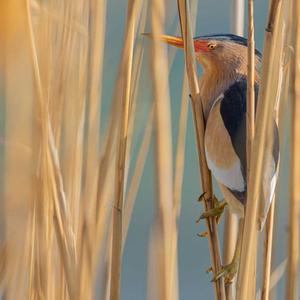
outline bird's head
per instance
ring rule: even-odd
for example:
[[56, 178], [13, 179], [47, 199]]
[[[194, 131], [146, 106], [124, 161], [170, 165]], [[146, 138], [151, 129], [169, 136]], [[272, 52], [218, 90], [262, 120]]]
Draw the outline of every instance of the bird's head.
[[[230, 34], [215, 34], [209, 35], [201, 36], [194, 38], [194, 47], [196, 59], [203, 67], [205, 69], [213, 69], [217, 67], [226, 68], [228, 67], [236, 69], [240, 68], [241, 64], [246, 65], [247, 61], [247, 39], [242, 37]], [[183, 48], [183, 41], [181, 37], [178, 37], [166, 35], [162, 35], [158, 37], [158, 39], [168, 44], [179, 48]], [[256, 49], [256, 58], [259, 62], [261, 55]]]

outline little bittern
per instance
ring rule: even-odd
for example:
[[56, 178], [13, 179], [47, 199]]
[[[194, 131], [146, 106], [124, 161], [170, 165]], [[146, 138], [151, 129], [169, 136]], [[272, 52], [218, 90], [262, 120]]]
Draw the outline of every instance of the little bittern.
[[[218, 183], [231, 212], [235, 213], [243, 219], [246, 199], [247, 187], [246, 131], [246, 105], [247, 83], [247, 39], [231, 34], [215, 34], [194, 38], [194, 49], [197, 62], [202, 66], [203, 73], [199, 80], [201, 98], [205, 121], [205, 152], [208, 166]], [[268, 162], [264, 170], [263, 181], [263, 198], [267, 212], [272, 200], [276, 184], [279, 155], [278, 128], [274, 120], [273, 133], [273, 144], [265, 149]], [[227, 275], [227, 280], [231, 280], [236, 272], [240, 249], [241, 234], [240, 230], [233, 262], [229, 265], [222, 268], [217, 277]], [[260, 79], [259, 71], [261, 62], [261, 54], [256, 49], [255, 54], [255, 103], [257, 101]], [[159, 39], [175, 47], [183, 48], [183, 42], [182, 38], [172, 36], [162, 35]], [[212, 211], [210, 215], [216, 215], [216, 211]], [[262, 224], [265, 220], [260, 220]]]

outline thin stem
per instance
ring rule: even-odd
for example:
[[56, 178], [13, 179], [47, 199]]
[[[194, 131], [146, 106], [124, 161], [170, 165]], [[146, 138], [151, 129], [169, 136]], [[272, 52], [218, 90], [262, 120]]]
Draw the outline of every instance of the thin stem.
[[291, 121], [291, 151], [290, 174], [290, 200], [289, 223], [289, 234], [288, 257], [288, 268], [286, 294], [286, 298], [289, 300], [294, 300], [299, 298], [298, 292], [299, 252], [299, 222], [300, 200], [300, 187], [299, 183], [300, 179], [300, 102], [300, 68], [299, 64], [300, 56], [300, 5], [298, 0], [293, 1], [293, 7], [294, 17], [293, 15], [294, 25], [293, 29], [294, 35], [294, 53], [291, 76], [292, 82], [292, 90], [291, 94], [292, 98], [291, 113], [292, 116]]
[[[168, 80], [168, 61], [163, 46], [160, 42], [154, 41], [152, 44], [152, 75], [155, 104], [155, 145], [157, 198], [156, 205], [156, 221], [154, 225], [152, 240], [149, 246], [155, 248], [156, 253], [150, 252], [157, 266], [155, 274], [155, 281], [157, 288], [157, 299], [164, 300], [169, 300], [176, 299], [178, 294], [177, 287], [177, 257], [173, 257], [178, 252], [173, 247], [177, 248], [177, 230], [173, 214], [173, 192], [172, 139], [171, 113]], [[162, 34], [164, 30], [165, 14], [165, 5], [163, 1], [157, 0], [153, 0], [151, 8], [151, 21], [153, 34], [158, 35]]]
[[[246, 132], [247, 142], [246, 146], [247, 162], [247, 185], [249, 188], [251, 179], [250, 176], [250, 171], [251, 157], [252, 147], [255, 131], [254, 133], [255, 109], [255, 93], [254, 89], [255, 75], [255, 52], [254, 29], [253, 13], [254, 5], [253, 0], [248, 0], [248, 52], [247, 75], [247, 99], [246, 122]], [[256, 239], [254, 239], [250, 249], [247, 251], [252, 252], [250, 268], [249, 272], [252, 279], [248, 283], [248, 295], [253, 298], [255, 297], [256, 289], [256, 251], [257, 243]], [[247, 203], [245, 208], [247, 211]], [[247, 200], [248, 198], [248, 192], [247, 194]], [[249, 201], [246, 202], [249, 203]]]
[[[204, 124], [203, 111], [199, 91], [198, 80], [196, 70], [194, 49], [189, 22], [189, 9], [186, 0], [178, 0], [178, 6], [181, 25], [181, 29], [184, 42], [186, 68], [188, 77], [192, 103], [192, 107], [195, 129], [197, 145], [199, 165], [201, 176], [201, 180], [202, 188], [207, 200], [205, 200], [205, 210], [211, 209], [213, 204], [211, 200], [213, 195], [212, 186], [211, 174], [207, 166], [204, 148]], [[207, 218], [206, 221], [212, 265], [214, 275], [221, 268], [221, 259], [217, 227], [216, 218]], [[225, 291], [223, 278], [221, 278], [214, 282], [215, 296], [218, 299], [225, 299]]]
[[263, 257], [263, 280], [262, 289], [261, 300], [267, 300], [269, 299], [270, 291], [270, 280], [271, 268], [272, 250], [273, 232], [274, 222], [275, 200], [276, 199], [272, 199], [272, 203], [269, 211], [267, 220], [266, 224], [265, 233], [264, 250]]
[[126, 159], [126, 153], [131, 101], [130, 92], [131, 82], [132, 64], [134, 40], [134, 35], [136, 23], [136, 9], [139, 1], [133, 2], [129, 1], [128, 6], [128, 17], [127, 30], [125, 38], [123, 57], [122, 61], [123, 65], [123, 82], [121, 104], [121, 117], [118, 140], [116, 164], [115, 179], [115, 194], [113, 212], [113, 224], [112, 257], [111, 277], [110, 294], [110, 300], [116, 300], [120, 299], [120, 281], [122, 248], [123, 232], [123, 212], [124, 190], [125, 167]]
[[257, 229], [257, 211], [263, 171], [263, 162], [268, 129], [270, 128], [271, 120], [274, 111], [275, 99], [269, 97], [271, 89], [271, 83], [270, 81], [272, 64], [271, 62], [274, 56], [275, 49], [274, 44], [274, 25], [278, 15], [279, 0], [273, 0], [270, 7], [268, 25], [266, 29], [263, 56], [262, 81], [260, 85], [255, 128], [255, 136], [253, 141], [251, 157], [250, 172], [248, 179], [251, 179], [248, 186], [247, 204], [243, 237], [240, 266], [238, 275], [237, 288], [237, 299], [253, 299], [252, 294], [248, 292], [249, 282], [254, 287], [256, 281], [251, 277], [251, 265], [253, 265], [252, 257], [256, 254], [256, 246], [253, 252], [248, 249], [252, 249], [252, 245], [256, 245]]
[[[231, 263], [234, 253], [236, 245], [238, 229], [238, 221], [237, 216], [233, 214], [228, 210], [225, 211], [223, 242], [223, 261], [224, 265]], [[244, 28], [244, 0], [232, 0], [231, 23], [231, 29], [232, 33], [243, 36]], [[235, 280], [233, 283], [227, 284], [225, 288], [226, 294], [226, 298], [229, 299], [233, 298], [234, 289], [235, 285]]]
[[29, 35], [31, 47], [32, 60], [33, 64], [34, 77], [37, 89], [37, 101], [39, 108], [40, 119], [42, 120], [41, 130], [43, 145], [45, 148], [45, 156], [44, 158], [47, 164], [50, 178], [51, 193], [54, 203], [54, 221], [58, 243], [61, 253], [61, 257], [67, 282], [67, 285], [70, 298], [77, 299], [77, 288], [76, 267], [77, 263], [74, 234], [72, 229], [69, 208], [66, 200], [63, 183], [58, 153], [55, 143], [48, 110], [43, 93], [40, 72], [31, 20], [30, 9], [30, 4], [27, 0], [27, 12]]
[[249, 172], [251, 153], [251, 149], [254, 136], [254, 130], [255, 108], [255, 96], [254, 92], [255, 70], [255, 48], [254, 35], [253, 12], [253, 0], [248, 0], [248, 49], [247, 84], [247, 112], [246, 116], [247, 128], [247, 172], [248, 187], [249, 185]]

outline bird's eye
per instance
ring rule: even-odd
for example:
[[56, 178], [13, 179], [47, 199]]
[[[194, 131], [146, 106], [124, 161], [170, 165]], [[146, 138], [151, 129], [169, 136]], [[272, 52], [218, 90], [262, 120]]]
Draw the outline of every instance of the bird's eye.
[[216, 45], [217, 44], [214, 44], [210, 43], [206, 46], [211, 50], [215, 49]]

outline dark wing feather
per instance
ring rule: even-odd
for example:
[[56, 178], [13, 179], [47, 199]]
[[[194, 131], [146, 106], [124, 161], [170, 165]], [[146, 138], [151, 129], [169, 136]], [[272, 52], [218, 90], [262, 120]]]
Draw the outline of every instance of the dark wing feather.
[[[235, 151], [240, 160], [241, 164], [241, 169], [245, 182], [247, 182], [246, 177], [247, 164], [246, 153], [246, 105], [247, 83], [247, 79], [243, 77], [230, 86], [224, 93], [224, 97], [221, 102], [220, 111], [224, 125], [229, 133], [232, 144]], [[279, 156], [279, 145], [278, 130], [275, 120], [274, 122], [274, 128], [273, 135], [274, 133], [273, 152], [273, 157], [276, 167], [277, 167]], [[231, 191], [241, 202], [245, 202], [244, 201], [245, 194], [242, 195], [236, 191]], [[258, 91], [259, 87], [257, 83], [255, 83], [255, 106], [256, 106], [258, 95]]]
[[[246, 172], [247, 168], [246, 153], [246, 103], [247, 83], [246, 78], [242, 78], [238, 81], [237, 81], [227, 89], [224, 93], [224, 97], [221, 102], [220, 111], [224, 124], [230, 136], [233, 147], [240, 160], [242, 169], [242, 173], [246, 183]], [[256, 86], [255, 93], [257, 99], [257, 93], [258, 89]]]

